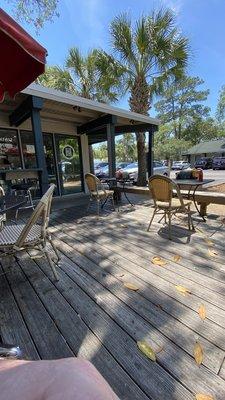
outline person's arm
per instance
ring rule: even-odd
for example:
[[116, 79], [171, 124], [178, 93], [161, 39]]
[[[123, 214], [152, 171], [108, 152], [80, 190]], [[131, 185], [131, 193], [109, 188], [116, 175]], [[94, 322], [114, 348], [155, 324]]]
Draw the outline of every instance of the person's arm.
[[58, 360], [46, 361], [4, 360], [0, 360], [0, 398], [6, 400], [96, 400], [118, 400], [118, 398], [101, 375], [91, 363], [85, 360], [77, 358], [67, 358]]

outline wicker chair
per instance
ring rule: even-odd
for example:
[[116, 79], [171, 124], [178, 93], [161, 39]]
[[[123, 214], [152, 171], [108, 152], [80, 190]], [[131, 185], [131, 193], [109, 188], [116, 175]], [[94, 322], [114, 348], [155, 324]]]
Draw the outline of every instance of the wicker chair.
[[[193, 220], [192, 220], [190, 208], [191, 204], [191, 200], [184, 200], [176, 183], [167, 177], [159, 175], [154, 175], [149, 179], [148, 183], [150, 192], [152, 196], [154, 203], [154, 211], [148, 227], [147, 231], [149, 231], [153, 220], [156, 214], [161, 214], [167, 223], [167, 218], [168, 216], [169, 235], [169, 239], [171, 239], [171, 220], [173, 216], [177, 213], [183, 213], [187, 214], [188, 218], [188, 226], [189, 230], [194, 230]], [[173, 191], [175, 191], [178, 197], [173, 197]]]
[[92, 201], [96, 201], [97, 203], [98, 216], [99, 216], [100, 210], [100, 204], [102, 208], [109, 199], [111, 201], [114, 209], [115, 211], [114, 198], [113, 200], [114, 191], [112, 190], [106, 190], [99, 179], [94, 175], [90, 173], [86, 173], [88, 174], [85, 174], [85, 180], [88, 187], [89, 192], [90, 196], [89, 203], [87, 208], [87, 212], [88, 210]]
[[32, 213], [27, 223], [19, 225], [6, 225], [0, 232], [0, 255], [16, 255], [17, 252], [25, 250], [38, 249], [45, 255], [52, 270], [56, 280], [58, 280], [58, 276], [55, 267], [54, 263], [46, 247], [48, 241], [51, 245], [57, 257], [57, 262], [60, 260], [59, 255], [48, 231], [48, 227], [51, 204], [55, 185], [51, 185], [50, 187], [40, 200], [34, 211]]

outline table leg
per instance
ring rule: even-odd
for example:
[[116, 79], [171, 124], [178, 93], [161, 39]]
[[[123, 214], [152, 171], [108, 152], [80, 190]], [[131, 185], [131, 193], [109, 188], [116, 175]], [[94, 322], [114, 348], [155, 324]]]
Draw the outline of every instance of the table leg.
[[193, 191], [192, 198], [193, 196], [193, 201], [196, 209], [199, 215], [200, 215], [204, 222], [206, 222], [206, 220], [203, 213], [201, 211], [201, 207], [199, 210], [199, 208], [196, 201], [195, 196], [196, 191], [200, 185], [196, 185]]
[[131, 206], [135, 206], [134, 205], [129, 199], [125, 190], [125, 181], [123, 184], [123, 192], [126, 199]]

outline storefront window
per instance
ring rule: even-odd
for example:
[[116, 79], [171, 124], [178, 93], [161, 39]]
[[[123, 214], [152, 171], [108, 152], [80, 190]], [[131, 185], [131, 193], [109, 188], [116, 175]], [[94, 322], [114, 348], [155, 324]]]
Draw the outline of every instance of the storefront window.
[[24, 164], [26, 169], [30, 169], [37, 168], [35, 152], [34, 137], [34, 135], [32, 131], [21, 131], [20, 133], [21, 137], [22, 151], [24, 160]]
[[82, 191], [81, 168], [81, 164], [79, 144], [77, 137], [72, 137], [64, 135], [56, 135], [55, 137], [59, 176], [60, 186], [60, 190], [61, 194], [68, 194], [80, 192]]
[[16, 169], [21, 167], [21, 162], [19, 149], [17, 132], [15, 130], [1, 129], [0, 130], [0, 169], [6, 168], [9, 169]]
[[[45, 152], [46, 164], [48, 174], [48, 178], [49, 184], [52, 183], [54, 183], [57, 187], [56, 169], [54, 152], [53, 141], [53, 134], [43, 133], [44, 151]], [[55, 193], [58, 194], [58, 187], [56, 192], [55, 190]]]

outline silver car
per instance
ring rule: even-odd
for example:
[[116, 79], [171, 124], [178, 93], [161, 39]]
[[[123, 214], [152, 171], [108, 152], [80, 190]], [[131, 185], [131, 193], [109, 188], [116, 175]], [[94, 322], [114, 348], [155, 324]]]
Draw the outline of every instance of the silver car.
[[[167, 166], [163, 165], [163, 163], [159, 161], [154, 161], [153, 164], [153, 174], [168, 176], [169, 178], [169, 169]], [[133, 163], [129, 165], [124, 169], [123, 170], [129, 177], [135, 183], [137, 182], [138, 174], [138, 163]], [[148, 175], [147, 173], [146, 180], [147, 182], [148, 176]]]

